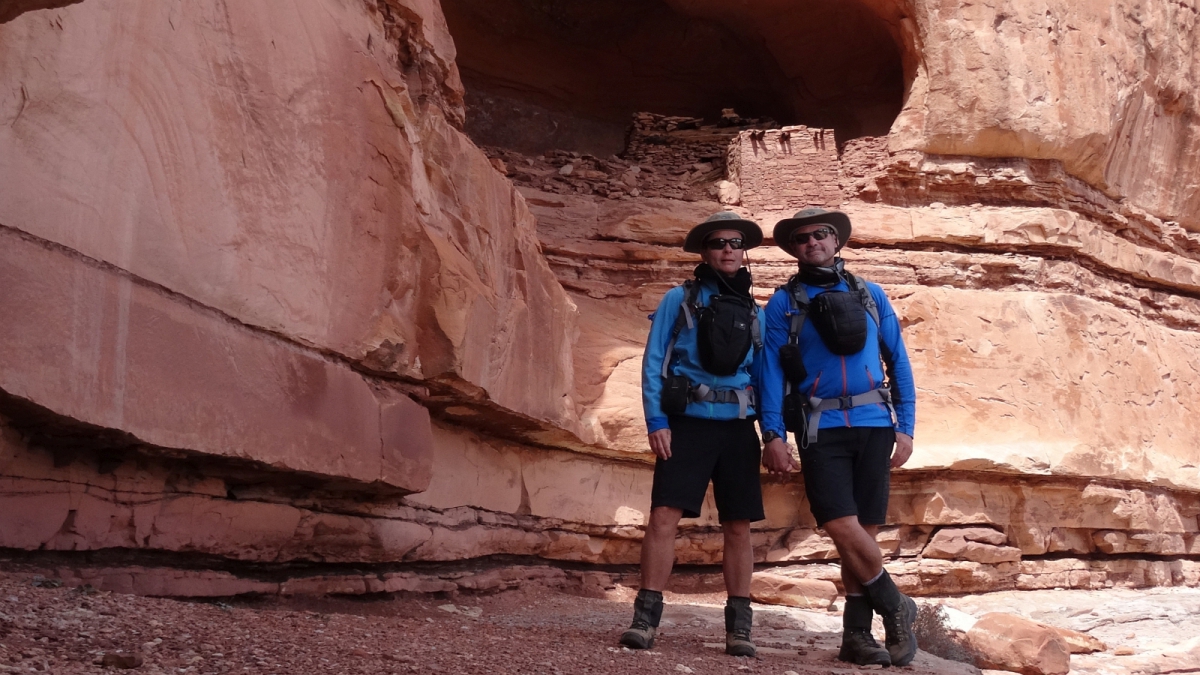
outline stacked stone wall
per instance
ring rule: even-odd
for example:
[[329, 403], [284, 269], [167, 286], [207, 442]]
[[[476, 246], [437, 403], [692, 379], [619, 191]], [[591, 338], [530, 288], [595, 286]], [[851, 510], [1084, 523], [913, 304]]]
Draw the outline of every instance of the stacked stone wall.
[[839, 180], [839, 161], [833, 130], [794, 125], [775, 130], [748, 130], [739, 132], [727, 149], [728, 179], [738, 186], [739, 198], [733, 202], [751, 210], [788, 211], [812, 206], [835, 207], [844, 200]]

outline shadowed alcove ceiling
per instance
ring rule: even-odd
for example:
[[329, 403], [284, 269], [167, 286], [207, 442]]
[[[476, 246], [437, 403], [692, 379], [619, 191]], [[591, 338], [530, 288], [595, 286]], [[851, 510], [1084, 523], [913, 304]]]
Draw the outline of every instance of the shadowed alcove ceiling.
[[901, 107], [905, 83], [894, 28], [874, 9], [853, 0], [770, 1], [755, 3], [734, 3], [706, 0], [443, 0], [467, 94], [467, 131], [477, 142], [532, 152], [558, 147], [606, 154], [620, 151], [631, 113], [642, 111], [717, 120], [723, 108], [734, 108], [742, 117], [769, 117], [782, 124], [804, 124], [837, 129], [839, 139], [886, 134]]

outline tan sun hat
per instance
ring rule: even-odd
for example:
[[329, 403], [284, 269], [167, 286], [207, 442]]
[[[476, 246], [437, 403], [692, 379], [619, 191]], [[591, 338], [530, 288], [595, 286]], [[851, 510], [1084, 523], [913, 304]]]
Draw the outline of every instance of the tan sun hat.
[[794, 232], [802, 226], [819, 223], [827, 224], [835, 229], [838, 240], [838, 249], [842, 248], [850, 238], [852, 230], [850, 219], [845, 213], [835, 210], [829, 210], [814, 207], [801, 210], [792, 217], [778, 222], [774, 227], [773, 234], [777, 246], [791, 255], [795, 256], [791, 249], [791, 239]]
[[710, 216], [701, 223], [692, 228], [687, 235], [683, 247], [686, 252], [701, 253], [704, 249], [704, 240], [710, 233], [721, 230], [737, 230], [743, 234], [743, 249], [750, 249], [761, 245], [763, 238], [762, 230], [755, 222], [745, 219], [732, 211], [721, 211]]

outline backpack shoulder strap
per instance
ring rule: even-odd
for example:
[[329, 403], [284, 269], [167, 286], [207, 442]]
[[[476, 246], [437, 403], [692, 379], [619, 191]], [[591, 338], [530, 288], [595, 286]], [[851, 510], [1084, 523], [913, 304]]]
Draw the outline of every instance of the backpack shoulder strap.
[[685, 326], [690, 329], [695, 328], [694, 309], [699, 293], [701, 284], [696, 279], [688, 279], [682, 285], [685, 290], [684, 299], [681, 303], [680, 311], [676, 318], [673, 326], [670, 340], [667, 347], [662, 366], [662, 377], [667, 378], [669, 374], [669, 365], [673, 355], [673, 350], [679, 335]]
[[696, 280], [687, 280], [682, 285], [685, 290], [684, 298], [680, 306], [681, 311], [677, 316], [672, 331], [672, 342], [677, 338], [679, 334], [685, 326], [690, 329], [694, 327], [694, 310], [696, 301], [699, 293], [700, 285]]
[[756, 350], [762, 350], [763, 344], [759, 319], [759, 308], [756, 302], [751, 301], [751, 308], [752, 316], [750, 329], [754, 348]]
[[866, 283], [862, 278], [846, 271], [845, 279], [848, 286], [859, 295], [860, 300], [866, 311], [872, 318], [875, 322], [878, 328], [880, 325], [880, 316], [877, 304]]
[[783, 288], [787, 290], [792, 311], [792, 316], [789, 328], [789, 334], [788, 343], [797, 345], [799, 333], [806, 318], [811, 301], [803, 284], [797, 276], [793, 276]]
[[862, 278], [847, 272], [845, 276], [848, 285], [859, 294], [860, 299], [866, 311], [876, 323], [880, 353], [885, 369], [885, 375], [888, 380], [892, 380], [893, 354], [883, 339], [883, 335], [878, 306], [866, 283]]

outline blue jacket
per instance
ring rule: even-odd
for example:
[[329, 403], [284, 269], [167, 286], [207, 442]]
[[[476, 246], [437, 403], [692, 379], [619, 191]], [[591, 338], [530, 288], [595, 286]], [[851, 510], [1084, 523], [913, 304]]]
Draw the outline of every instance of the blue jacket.
[[[913, 435], [915, 423], [915, 386], [911, 367], [901, 335], [898, 319], [884, 292], [876, 283], [866, 282], [880, 313], [880, 327], [868, 316], [868, 333], [865, 346], [859, 353], [848, 356], [837, 356], [827, 349], [810, 320], [805, 320], [798, 337], [807, 376], [799, 389], [807, 395], [825, 399], [865, 393], [879, 387], [884, 378], [879, 349], [879, 331], [893, 356], [892, 373], [892, 393], [897, 419], [894, 425], [886, 406], [880, 403], [865, 405], [842, 411], [828, 411], [821, 414], [820, 428], [849, 427], [894, 427], [898, 432]], [[792, 310], [788, 292], [781, 288], [772, 297], [765, 308], [764, 352], [759, 393], [761, 409], [760, 426], [764, 432], [773, 431], [786, 439], [782, 410], [785, 381], [779, 357], [779, 348], [787, 342]], [[847, 284], [841, 282], [832, 288], [804, 285], [810, 299], [825, 291], [849, 291]]]
[[[661, 408], [661, 394], [663, 386], [662, 366], [675, 322], [682, 308], [686, 292], [684, 286], [677, 286], [664, 295], [655, 313], [651, 315], [652, 325], [642, 360], [642, 390], [644, 414], [649, 434], [668, 427], [668, 418]], [[738, 390], [753, 386], [757, 393], [758, 366], [761, 362], [761, 351], [752, 347], [735, 375], [717, 376], [705, 371], [701, 365], [697, 340], [697, 330], [685, 325], [677, 338], [669, 370], [670, 374], [687, 376], [693, 385], [704, 384], [715, 390]], [[738, 419], [739, 406], [735, 403], [690, 402], [684, 414], [691, 417], [720, 420]], [[702, 283], [697, 302], [704, 307], [717, 292], [716, 285], [710, 280]], [[761, 307], [758, 312], [760, 326], [764, 323]], [[747, 410], [747, 416], [755, 415], [755, 406]]]

